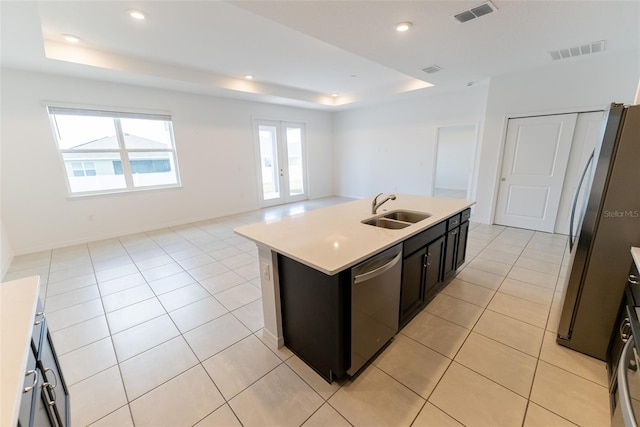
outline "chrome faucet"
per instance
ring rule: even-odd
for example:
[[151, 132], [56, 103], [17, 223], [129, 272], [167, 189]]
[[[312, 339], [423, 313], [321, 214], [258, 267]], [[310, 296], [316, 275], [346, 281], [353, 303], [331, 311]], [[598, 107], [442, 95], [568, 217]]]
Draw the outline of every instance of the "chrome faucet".
[[389, 200], [393, 200], [397, 199], [395, 194], [391, 194], [380, 202], [377, 201], [378, 197], [382, 195], [384, 193], [379, 193], [379, 194], [375, 196], [372, 202], [372, 214], [376, 214], [378, 212], [376, 212], [378, 208]]

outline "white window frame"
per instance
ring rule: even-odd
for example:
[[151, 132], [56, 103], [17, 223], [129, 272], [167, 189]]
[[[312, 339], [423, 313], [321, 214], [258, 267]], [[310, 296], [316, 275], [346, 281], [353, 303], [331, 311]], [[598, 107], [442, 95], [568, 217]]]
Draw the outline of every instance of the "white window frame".
[[[176, 146], [171, 115], [165, 114], [131, 112], [123, 111], [114, 111], [98, 109], [67, 107], [50, 105], [46, 106], [60, 160], [64, 174], [68, 197], [90, 196], [103, 194], [124, 193], [181, 187], [181, 182], [178, 163]], [[122, 171], [126, 184], [125, 188], [83, 191], [72, 191], [65, 164], [64, 155], [68, 153], [78, 154], [85, 153], [89, 154], [100, 153], [119, 153], [122, 165]], [[57, 129], [53, 116], [56, 112], [70, 115], [83, 116], [99, 116], [113, 119], [118, 144], [118, 148], [108, 149], [65, 149], [60, 147]], [[175, 171], [176, 183], [170, 184], [135, 186], [129, 157], [130, 153], [159, 153], [164, 152], [171, 154]], [[154, 148], [150, 149], [136, 148], [126, 148], [125, 141], [120, 119], [134, 119], [161, 120], [169, 123], [169, 131], [171, 142], [171, 148]]]

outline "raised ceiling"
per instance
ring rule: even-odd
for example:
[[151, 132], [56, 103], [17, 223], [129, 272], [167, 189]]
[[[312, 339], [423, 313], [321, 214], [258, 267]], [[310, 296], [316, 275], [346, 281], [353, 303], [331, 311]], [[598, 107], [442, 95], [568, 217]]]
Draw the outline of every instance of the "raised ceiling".
[[[492, 1], [497, 11], [464, 23], [455, 21], [452, 16], [479, 5], [482, 1], [161, 1], [126, 1], [0, 1], [2, 24], [2, 66], [177, 90], [325, 109], [344, 108], [408, 93], [436, 93], [487, 83], [492, 76], [554, 63], [549, 52], [605, 40], [605, 51], [596, 55], [626, 52], [637, 54], [640, 47], [640, 1]], [[141, 21], [132, 20], [127, 12], [132, 9], [144, 11], [147, 19]], [[408, 32], [395, 32], [395, 25], [405, 20], [413, 24]], [[72, 34], [80, 38], [80, 43], [70, 44], [62, 39], [62, 34]], [[442, 69], [436, 73], [428, 74], [422, 70], [435, 64]], [[256, 77], [250, 81], [243, 79], [247, 73]], [[584, 60], [586, 56], [566, 59], [572, 61]]]

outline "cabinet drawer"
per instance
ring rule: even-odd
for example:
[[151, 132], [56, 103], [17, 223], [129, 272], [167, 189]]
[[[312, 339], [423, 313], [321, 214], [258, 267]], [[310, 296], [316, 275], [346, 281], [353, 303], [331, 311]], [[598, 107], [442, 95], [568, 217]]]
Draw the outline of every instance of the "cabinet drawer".
[[462, 223], [469, 220], [470, 218], [471, 213], [471, 209], [465, 209], [461, 214], [461, 223]]
[[460, 225], [461, 221], [461, 216], [462, 215], [458, 214], [452, 217], [447, 220], [447, 231], [452, 229]]
[[446, 230], [446, 221], [443, 221], [416, 235], [408, 239], [404, 242], [403, 251], [403, 256], [405, 257], [411, 254], [417, 250], [422, 248], [434, 240], [445, 234]]

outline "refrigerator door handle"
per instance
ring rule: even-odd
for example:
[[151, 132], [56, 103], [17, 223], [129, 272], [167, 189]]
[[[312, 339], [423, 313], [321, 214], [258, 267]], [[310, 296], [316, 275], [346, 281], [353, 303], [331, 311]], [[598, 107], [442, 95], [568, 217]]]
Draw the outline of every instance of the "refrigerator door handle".
[[575, 243], [576, 243], [573, 238], [574, 234], [573, 234], [575, 214], [577, 206], [578, 198], [582, 186], [588, 170], [590, 165], [593, 160], [595, 149], [591, 154], [586, 164], [581, 176], [577, 187], [574, 196], [573, 202], [570, 219], [569, 242], [570, 250], [572, 250]]

